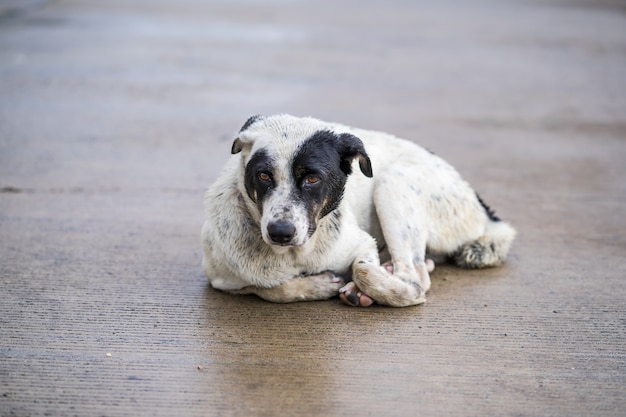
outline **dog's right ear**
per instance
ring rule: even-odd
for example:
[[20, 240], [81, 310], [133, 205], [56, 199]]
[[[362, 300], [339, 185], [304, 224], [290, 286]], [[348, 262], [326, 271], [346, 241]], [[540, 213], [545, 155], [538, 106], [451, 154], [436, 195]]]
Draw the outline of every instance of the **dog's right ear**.
[[234, 141], [231, 149], [231, 153], [234, 154], [240, 153], [245, 146], [251, 143], [251, 141], [244, 138], [241, 134], [257, 121], [264, 117], [260, 115], [256, 115], [249, 118], [244, 124], [239, 131], [239, 135]]
[[252, 142], [241, 137], [241, 135], [234, 140], [231, 150], [231, 154], [235, 154], [240, 153], [246, 144], [250, 144]]
[[352, 172], [351, 164], [354, 159], [358, 158], [360, 169], [365, 176], [371, 178], [373, 175], [371, 162], [369, 157], [364, 148], [363, 142], [357, 137], [351, 134], [343, 133], [338, 136], [341, 142], [340, 152], [341, 162], [340, 166], [342, 170], [346, 175], [350, 175]]

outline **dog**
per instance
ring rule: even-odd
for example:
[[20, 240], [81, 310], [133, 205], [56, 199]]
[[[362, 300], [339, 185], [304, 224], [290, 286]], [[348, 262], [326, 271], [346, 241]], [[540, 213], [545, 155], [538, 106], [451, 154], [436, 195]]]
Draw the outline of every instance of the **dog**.
[[255, 116], [247, 120], [234, 139], [231, 158], [205, 195], [205, 221], [202, 228], [203, 268], [213, 288], [235, 294], [254, 294], [268, 301], [280, 303], [326, 299], [336, 296], [349, 305], [367, 306], [373, 303], [397, 307], [422, 304], [431, 285], [432, 259], [446, 258], [464, 268], [482, 268], [500, 265], [505, 259], [517, 232], [511, 225], [499, 219], [452, 167], [440, 157], [414, 143], [385, 133], [358, 129], [310, 118], [300, 118], [284, 114], [267, 117]]

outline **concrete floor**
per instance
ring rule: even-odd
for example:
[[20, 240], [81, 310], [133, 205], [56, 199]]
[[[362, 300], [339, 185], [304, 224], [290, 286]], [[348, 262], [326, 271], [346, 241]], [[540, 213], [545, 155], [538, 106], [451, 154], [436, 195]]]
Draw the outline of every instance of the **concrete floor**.
[[[470, 0], [466, 1], [188, 0], [29, 1], [5, 0], [0, 9], [0, 416], [76, 415], [179, 416], [367, 415], [376, 416], [623, 416], [626, 412], [626, 182], [626, 4], [620, 0]], [[351, 309], [335, 300], [278, 306], [253, 297], [225, 295], [209, 289], [200, 267], [203, 192], [228, 157], [233, 135], [249, 115], [280, 112], [307, 115], [390, 132], [416, 140], [452, 162], [501, 216], [516, 225], [520, 234], [505, 267], [471, 272], [444, 265], [437, 268], [426, 305], [405, 309]]]

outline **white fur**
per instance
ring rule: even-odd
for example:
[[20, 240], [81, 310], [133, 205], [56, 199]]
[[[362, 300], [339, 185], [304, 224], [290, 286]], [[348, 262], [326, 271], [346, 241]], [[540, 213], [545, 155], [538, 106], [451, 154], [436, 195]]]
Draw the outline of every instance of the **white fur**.
[[[497, 265], [504, 260], [516, 232], [509, 224], [491, 220], [472, 189], [447, 162], [411, 142], [380, 132], [361, 130], [308, 118], [280, 115], [260, 119], [239, 134], [235, 142], [241, 153], [232, 156], [217, 180], [205, 194], [206, 219], [202, 232], [204, 247], [203, 268], [214, 288], [239, 293], [254, 293], [268, 300], [282, 302], [328, 298], [337, 294], [344, 282], [326, 271], [347, 275], [352, 271], [354, 285], [380, 303], [396, 306], [419, 304], [430, 287], [430, 280], [426, 263], [426, 252], [451, 256], [464, 267], [481, 267]], [[332, 224], [332, 214], [318, 221], [317, 230], [310, 236], [306, 235], [309, 226], [304, 207], [290, 201], [288, 184], [293, 181], [288, 164], [298, 147], [319, 130], [330, 130], [335, 133], [349, 133], [361, 139], [372, 163], [373, 179], [363, 175], [355, 162], [346, 184], [344, 197], [339, 207], [339, 234]], [[252, 155], [260, 149], [269, 150], [277, 159], [276, 175], [280, 176], [279, 187], [264, 203], [262, 216], [255, 202], [248, 197], [244, 184], [244, 169]], [[272, 245], [266, 231], [268, 223], [286, 215], [296, 226], [296, 244], [289, 246]], [[391, 260], [394, 271], [392, 275], [380, 266], [379, 250], [384, 261]]]

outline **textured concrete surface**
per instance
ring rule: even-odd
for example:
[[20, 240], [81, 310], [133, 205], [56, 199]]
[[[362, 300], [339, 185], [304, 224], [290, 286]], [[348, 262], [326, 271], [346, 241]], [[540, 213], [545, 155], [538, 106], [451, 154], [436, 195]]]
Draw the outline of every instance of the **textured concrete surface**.
[[[149, 416], [393, 415], [398, 416], [623, 416], [626, 409], [626, 261], [626, 6], [621, 0], [317, 1], [256, 0], [29, 1], [6, 0], [0, 9], [0, 416], [74, 415]], [[519, 237], [504, 268], [470, 272], [442, 265], [435, 271], [427, 305], [405, 309], [352, 309], [332, 301], [276, 306], [252, 297], [226, 295], [210, 290], [199, 266], [203, 192], [226, 159], [234, 133], [250, 114], [277, 112], [307, 115], [390, 132], [416, 140], [454, 163], [498, 213], [518, 227]]]

